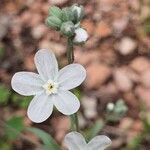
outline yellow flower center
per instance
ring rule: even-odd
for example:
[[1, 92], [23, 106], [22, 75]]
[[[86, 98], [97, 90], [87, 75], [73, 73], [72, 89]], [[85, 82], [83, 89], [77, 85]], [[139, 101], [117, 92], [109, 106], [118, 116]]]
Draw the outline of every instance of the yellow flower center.
[[51, 80], [48, 80], [43, 86], [43, 87], [45, 90], [47, 95], [53, 94], [57, 93], [58, 88], [58, 84], [55, 82]]

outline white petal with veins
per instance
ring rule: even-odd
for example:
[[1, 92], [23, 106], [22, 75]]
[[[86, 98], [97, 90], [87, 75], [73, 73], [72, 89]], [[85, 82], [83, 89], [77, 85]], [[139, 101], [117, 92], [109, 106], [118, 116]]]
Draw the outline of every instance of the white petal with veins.
[[62, 113], [66, 115], [70, 115], [73, 114], [78, 111], [79, 107], [80, 107], [80, 103], [78, 99], [74, 94], [69, 91], [58, 91], [58, 93], [52, 96], [54, 97], [53, 99], [53, 103], [58, 110]]
[[17, 72], [19, 73], [15, 73], [11, 81], [11, 85], [14, 90], [20, 94], [26, 96], [34, 95], [37, 94], [43, 90], [41, 86], [45, 83], [43, 82], [38, 74], [30, 72]]
[[91, 150], [104, 150], [106, 148], [111, 145], [111, 140], [106, 136], [104, 135], [100, 135], [95, 137], [87, 144], [87, 147], [91, 148]]
[[83, 150], [86, 145], [87, 145], [85, 139], [84, 138], [80, 133], [76, 132], [70, 132], [72, 133], [68, 133], [65, 137], [64, 141], [65, 143], [69, 149], [70, 150]]
[[68, 65], [61, 69], [58, 74], [58, 78], [57, 80], [59, 84], [60, 89], [65, 90], [69, 90], [74, 88], [78, 86], [85, 80], [86, 76], [86, 71], [82, 65], [78, 64], [71, 64], [69, 65]]
[[45, 94], [46, 93], [41, 93], [40, 95], [36, 95], [32, 100], [29, 105], [27, 112], [28, 116], [33, 122], [40, 123], [46, 120], [51, 114], [53, 109], [53, 105], [52, 98]]
[[84, 138], [80, 133], [76, 132], [70, 132], [72, 133], [68, 133], [65, 137], [64, 141], [66, 145], [69, 150], [103, 150], [109, 146], [111, 145], [111, 141], [108, 137], [104, 135], [100, 135], [95, 137], [88, 143], [87, 144]]
[[43, 80], [45, 81], [50, 80], [48, 79], [54, 80], [55, 76], [57, 76], [58, 70], [58, 64], [55, 56], [53, 52], [46, 49], [42, 49], [38, 51], [35, 56], [35, 64], [40, 75]]

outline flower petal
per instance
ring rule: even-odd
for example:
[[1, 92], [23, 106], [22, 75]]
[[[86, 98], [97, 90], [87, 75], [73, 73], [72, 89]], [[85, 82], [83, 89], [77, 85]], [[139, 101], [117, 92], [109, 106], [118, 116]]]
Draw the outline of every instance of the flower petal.
[[40, 94], [35, 96], [30, 103], [28, 108], [27, 113], [28, 116], [33, 122], [40, 123], [44, 121], [52, 114], [53, 106], [52, 99], [51, 101], [50, 97], [43, 92], [43, 93]]
[[42, 88], [43, 82], [38, 74], [30, 72], [18, 72], [17, 74], [16, 72], [12, 78], [11, 83], [12, 88], [18, 93], [22, 95], [28, 96], [37, 94], [38, 93], [42, 91], [43, 90]]
[[111, 141], [108, 137], [104, 135], [99, 135], [101, 136], [97, 136], [92, 139], [87, 145], [87, 149], [89, 146], [90, 150], [103, 150], [107, 147], [111, 145]]
[[61, 69], [58, 74], [58, 81], [60, 89], [65, 90], [69, 90], [74, 88], [80, 85], [84, 80], [86, 76], [86, 71], [82, 65], [78, 64], [71, 64], [69, 65], [68, 65]]
[[58, 71], [58, 64], [55, 56], [53, 52], [45, 49], [43, 49], [39, 50], [35, 55], [35, 58], [34, 58], [37, 69], [41, 77], [44, 81], [46, 81], [50, 79], [53, 80], [56, 75], [57, 75]]
[[80, 133], [76, 132], [72, 132], [68, 133], [65, 137], [64, 141], [66, 145], [69, 150], [83, 150], [86, 145], [86, 142], [84, 138]]
[[73, 114], [78, 111], [79, 107], [80, 107], [80, 103], [76, 96], [69, 91], [57, 91], [59, 92], [52, 97], [54, 97], [53, 99], [53, 103], [60, 112], [66, 115], [70, 115]]

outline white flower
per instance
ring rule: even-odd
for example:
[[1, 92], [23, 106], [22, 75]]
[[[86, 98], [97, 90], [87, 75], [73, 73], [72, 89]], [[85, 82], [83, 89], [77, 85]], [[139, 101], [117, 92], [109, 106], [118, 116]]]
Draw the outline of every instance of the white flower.
[[22, 95], [28, 96], [32, 95], [36, 95], [35, 96], [30, 103], [27, 112], [29, 118], [34, 122], [35, 122], [39, 123], [45, 121], [51, 114], [53, 109], [53, 105], [61, 112], [66, 115], [70, 115], [74, 113], [79, 109], [80, 105], [80, 103], [76, 96], [69, 91], [68, 90], [72, 89], [80, 85], [84, 80], [86, 76], [86, 72], [84, 68], [79, 64], [71, 64], [66, 66], [59, 71], [58, 70], [58, 66], [57, 61], [54, 54], [50, 51], [45, 49], [42, 49], [37, 52], [35, 56], [35, 64], [37, 68], [39, 74], [34, 73], [30, 72], [19, 72], [14, 75], [11, 82], [12, 88], [17, 92]]
[[82, 28], [78, 28], [75, 30], [75, 34], [74, 41], [75, 43], [79, 43], [86, 42], [88, 38], [88, 34], [87, 31]]
[[111, 145], [111, 141], [108, 137], [104, 135], [100, 135], [95, 137], [88, 143], [87, 144], [84, 138], [80, 133], [76, 132], [70, 132], [72, 133], [68, 133], [65, 137], [65, 143], [68, 149], [71, 150], [103, 150], [109, 146]]

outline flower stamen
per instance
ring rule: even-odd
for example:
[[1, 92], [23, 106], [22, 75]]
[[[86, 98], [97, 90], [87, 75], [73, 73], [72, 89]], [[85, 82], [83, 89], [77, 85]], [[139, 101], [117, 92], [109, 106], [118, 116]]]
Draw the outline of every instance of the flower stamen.
[[58, 90], [58, 83], [55, 82], [51, 80], [48, 80], [43, 86], [43, 87], [45, 90], [47, 95], [54, 94], [56, 94]]

